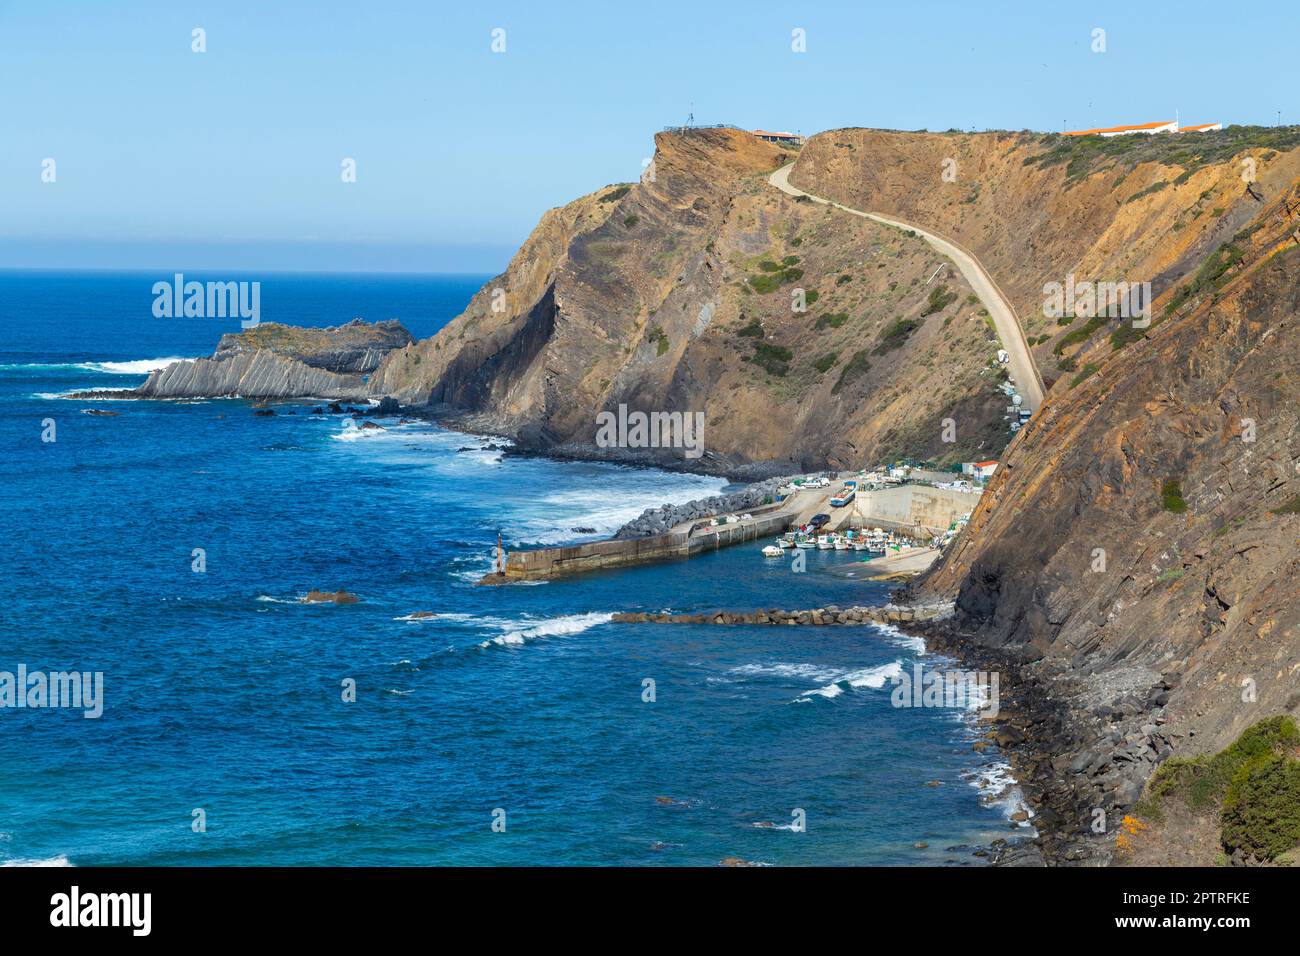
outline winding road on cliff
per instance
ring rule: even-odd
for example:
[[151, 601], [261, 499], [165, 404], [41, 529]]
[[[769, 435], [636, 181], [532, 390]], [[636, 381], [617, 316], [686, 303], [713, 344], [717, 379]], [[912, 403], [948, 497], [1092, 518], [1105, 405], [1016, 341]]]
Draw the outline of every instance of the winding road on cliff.
[[1033, 360], [1021, 326], [1012, 307], [995, 282], [974, 255], [952, 241], [939, 236], [915, 224], [869, 212], [859, 210], [805, 192], [790, 184], [789, 176], [794, 164], [791, 163], [775, 171], [769, 178], [771, 185], [791, 196], [804, 196], [815, 202], [828, 205], [848, 213], [902, 229], [909, 229], [924, 237], [937, 252], [951, 260], [961, 272], [992, 317], [1000, 339], [1009, 356], [1009, 372], [1022, 399], [1022, 407], [1035, 411], [1041, 405], [1045, 389], [1042, 378]]

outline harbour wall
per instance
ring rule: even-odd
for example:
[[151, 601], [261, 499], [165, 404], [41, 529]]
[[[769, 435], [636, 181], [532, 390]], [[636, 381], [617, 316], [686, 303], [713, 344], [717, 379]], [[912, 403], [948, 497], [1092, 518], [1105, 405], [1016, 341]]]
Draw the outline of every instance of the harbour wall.
[[755, 515], [750, 521], [701, 528], [694, 532], [678, 531], [642, 538], [601, 541], [575, 545], [513, 552], [508, 554], [505, 575], [488, 574], [481, 583], [486, 584], [557, 577], [564, 575], [671, 559], [684, 559], [698, 553], [785, 532], [794, 516], [786, 510]]
[[981, 499], [979, 493], [969, 493], [920, 485], [904, 485], [872, 491], [858, 491], [854, 504], [858, 523], [864, 527], [880, 527], [890, 530], [912, 533], [918, 529], [935, 534], [947, 530], [954, 520], [971, 512]]

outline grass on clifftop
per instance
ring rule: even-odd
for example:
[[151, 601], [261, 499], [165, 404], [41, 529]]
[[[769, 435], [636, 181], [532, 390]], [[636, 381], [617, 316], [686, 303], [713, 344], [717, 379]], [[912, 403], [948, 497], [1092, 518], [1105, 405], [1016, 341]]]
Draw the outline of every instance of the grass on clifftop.
[[1258, 860], [1274, 861], [1300, 846], [1300, 761], [1294, 758], [1300, 747], [1300, 731], [1291, 716], [1279, 715], [1259, 722], [1246, 729], [1234, 743], [1216, 755], [1203, 755], [1192, 758], [1169, 758], [1155, 773], [1148, 784], [1146, 795], [1136, 808], [1138, 813], [1156, 822], [1162, 821], [1169, 800], [1182, 800], [1195, 811], [1220, 807], [1220, 837], [1226, 854], [1240, 850]]
[[1071, 137], [1056, 133], [1046, 134], [1039, 142], [1046, 150], [1025, 160], [1024, 165], [1052, 166], [1065, 164], [1067, 181], [1083, 177], [1111, 161], [1130, 168], [1144, 162], [1156, 162], [1183, 167], [1186, 171], [1193, 171], [1207, 165], [1226, 162], [1242, 151], [1252, 149], [1290, 150], [1300, 146], [1300, 126], [1271, 127], [1249, 126], [1230, 126], [1219, 132], [1115, 136], [1111, 137], [1091, 136]]

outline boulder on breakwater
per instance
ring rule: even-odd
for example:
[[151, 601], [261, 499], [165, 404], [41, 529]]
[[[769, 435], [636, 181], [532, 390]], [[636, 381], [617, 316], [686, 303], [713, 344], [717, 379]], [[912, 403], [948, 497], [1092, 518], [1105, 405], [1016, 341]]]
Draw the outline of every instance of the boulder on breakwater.
[[856, 606], [844, 608], [833, 605], [822, 608], [798, 610], [769, 609], [750, 611], [717, 611], [697, 613], [675, 614], [664, 612], [622, 612], [614, 614], [612, 621], [618, 623], [702, 624], [725, 625], [858, 625], [872, 623], [901, 623], [945, 618], [952, 613], [953, 604], [943, 603], [913, 606], [892, 604], [881, 607]]

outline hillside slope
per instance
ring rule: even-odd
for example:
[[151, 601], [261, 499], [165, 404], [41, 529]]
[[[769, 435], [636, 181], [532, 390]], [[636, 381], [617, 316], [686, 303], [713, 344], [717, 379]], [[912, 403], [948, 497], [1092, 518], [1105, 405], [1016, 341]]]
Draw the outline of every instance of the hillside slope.
[[[1087, 270], [1093, 262], [1157, 268], [1156, 321], [1138, 334], [1117, 322], [1101, 323], [1071, 344], [1088, 361], [1081, 373], [1057, 381], [1040, 412], [1013, 442], [966, 530], [914, 591], [921, 598], [956, 599], [955, 634], [1014, 663], [1018, 676], [1065, 709], [1055, 720], [1036, 717], [1037, 748], [1022, 770], [1057, 832], [1088, 842], [1095, 809], [1133, 808], [1154, 768], [1169, 757], [1221, 751], [1257, 720], [1300, 709], [1300, 365], [1300, 179], [1296, 153], [1249, 148], [1264, 172], [1249, 192], [1197, 217], [1198, 199], [1171, 185], [1132, 202], [1114, 201], [1144, 175], [1184, 178], [1177, 166], [1154, 172], [1106, 166], [1065, 183], [1065, 166], [1046, 170], [1021, 158], [1039, 155], [1039, 138], [1010, 134], [982, 137], [930, 136], [916, 167], [938, 169], [940, 153], [967, 139], [979, 140], [989, 173], [977, 193], [1021, 197], [994, 223], [932, 197], [935, 190], [900, 186], [906, 174], [885, 162], [882, 145], [895, 135], [843, 130], [812, 141], [796, 167], [801, 187], [823, 193], [871, 208], [895, 199], [903, 208], [888, 210], [929, 227], [936, 222], [1006, 271], [996, 278], [1030, 312], [1037, 282], [1051, 271]], [[1238, 152], [1197, 168], [1184, 181], [1204, 190], [1244, 193]], [[828, 179], [815, 159], [848, 138], [877, 150], [863, 167], [841, 159]], [[1148, 202], [1147, 225], [1129, 221], [1133, 206]], [[1112, 847], [1119, 815], [1113, 814], [1103, 845]], [[869, 195], [855, 184], [874, 178], [883, 187]], [[1081, 860], [1077, 847], [1062, 857]]]
[[990, 270], [1017, 310], [1047, 383], [1071, 377], [1093, 357], [1089, 352], [1113, 330], [1044, 315], [1045, 286], [1075, 276], [1078, 281], [1150, 282], [1155, 296], [1163, 295], [1263, 211], [1259, 196], [1275, 196], [1300, 175], [1300, 128], [1231, 127], [1222, 132], [1176, 136], [1068, 137], [1030, 133], [906, 133], [865, 129], [833, 130], [810, 138], [789, 177], [794, 186], [847, 205], [908, 220], [963, 244]]
[[[758, 474], [828, 466], [849, 467], [903, 454], [952, 460], [996, 455], [1008, 438], [992, 337], [965, 280], [917, 236], [782, 195], [766, 179], [793, 154], [736, 129], [701, 129], [659, 134], [652, 175], [636, 185], [609, 187], [547, 214], [503, 274], [487, 284], [462, 314], [433, 338], [390, 353], [370, 381], [372, 392], [450, 412], [468, 427], [511, 435], [527, 446], [557, 453], [633, 458], [733, 474]], [[597, 414], [621, 405], [637, 411], [704, 412], [706, 456], [685, 462], [680, 450], [596, 448]], [[942, 442], [942, 419], [959, 421], [957, 443]], [[796, 311], [801, 289], [807, 310]]]

